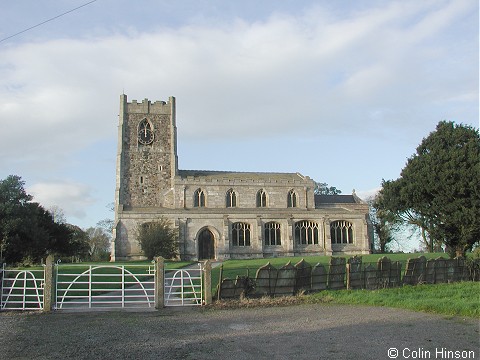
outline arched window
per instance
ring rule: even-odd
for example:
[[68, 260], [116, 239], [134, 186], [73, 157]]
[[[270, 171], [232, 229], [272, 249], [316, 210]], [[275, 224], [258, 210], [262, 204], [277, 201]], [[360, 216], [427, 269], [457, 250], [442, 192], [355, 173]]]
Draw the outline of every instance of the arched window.
[[246, 223], [238, 222], [232, 224], [232, 242], [233, 246], [250, 246], [250, 224]]
[[331, 239], [331, 244], [353, 244], [353, 226], [351, 222], [345, 221], [334, 221], [330, 223]]
[[194, 207], [205, 207], [205, 195], [204, 191], [199, 188], [199, 189], [196, 190], [194, 194]]
[[152, 143], [154, 139], [154, 135], [153, 128], [151, 124], [147, 119], [143, 119], [138, 125], [137, 133], [138, 139], [139, 144], [147, 145]]
[[311, 244], [318, 244], [318, 224], [315, 222], [306, 220], [295, 222], [295, 227], [294, 232], [295, 240], [297, 244], [302, 244], [306, 245]]
[[270, 246], [281, 245], [281, 227], [279, 223], [273, 222], [269, 222], [265, 224], [264, 231], [264, 241], [266, 246]]
[[267, 196], [266, 192], [262, 189], [258, 191], [256, 197], [256, 206], [259, 207], [267, 207]]
[[293, 207], [297, 207], [297, 196], [294, 190], [293, 189], [289, 191], [287, 198], [287, 207], [291, 208]]
[[233, 189], [229, 189], [226, 194], [226, 206], [227, 208], [236, 207], [237, 205], [237, 196], [234, 190]]

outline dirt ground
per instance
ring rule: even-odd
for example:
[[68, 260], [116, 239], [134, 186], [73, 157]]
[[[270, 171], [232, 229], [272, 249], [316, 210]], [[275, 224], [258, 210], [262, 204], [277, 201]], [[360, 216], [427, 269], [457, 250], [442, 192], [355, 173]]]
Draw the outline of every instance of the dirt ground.
[[107, 312], [56, 312], [49, 314], [0, 312], [0, 359], [271, 359], [446, 359], [448, 355], [457, 354], [465, 358], [480, 359], [479, 319], [448, 317], [389, 308], [329, 305], [315, 304], [265, 308], [249, 308], [222, 310], [195, 308], [171, 308], [160, 311], [142, 312], [121, 311]]

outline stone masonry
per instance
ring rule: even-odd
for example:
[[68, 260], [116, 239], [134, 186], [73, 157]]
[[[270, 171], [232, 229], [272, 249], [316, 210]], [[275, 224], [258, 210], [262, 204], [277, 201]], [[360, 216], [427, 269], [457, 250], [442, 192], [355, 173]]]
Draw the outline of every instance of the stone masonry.
[[354, 195], [314, 196], [314, 180], [297, 173], [263, 173], [251, 172], [178, 170], [175, 99], [171, 96], [167, 102], [143, 100], [140, 104], [135, 100], [129, 103], [126, 95], [121, 95], [120, 103], [115, 201], [115, 216], [114, 245], [112, 251], [112, 260], [125, 260], [142, 259], [143, 255], [135, 237], [136, 229], [141, 224], [154, 221], [162, 217], [167, 218], [179, 231], [179, 257], [186, 260], [244, 258], [259, 258], [277, 256], [356, 254], [370, 253], [371, 233], [367, 204]]

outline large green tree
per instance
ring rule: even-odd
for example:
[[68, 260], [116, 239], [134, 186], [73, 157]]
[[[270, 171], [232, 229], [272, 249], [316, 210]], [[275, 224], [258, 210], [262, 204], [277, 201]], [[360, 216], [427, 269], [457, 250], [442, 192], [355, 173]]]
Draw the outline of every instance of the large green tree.
[[393, 215], [387, 210], [378, 207], [377, 204], [381, 199], [380, 198], [381, 194], [377, 193], [375, 196], [367, 200], [369, 207], [369, 212], [370, 218], [374, 232], [374, 244], [377, 251], [381, 253], [386, 253], [390, 248], [391, 243], [395, 241], [394, 233], [399, 232], [398, 223]]
[[379, 209], [392, 212], [398, 221], [403, 221], [419, 227], [429, 246], [433, 248], [434, 244], [445, 244], [452, 255], [464, 256], [466, 251], [471, 250], [474, 245], [480, 241], [480, 138], [478, 129], [465, 125], [458, 125], [452, 122], [442, 121], [437, 125], [436, 130], [428, 135], [416, 149], [416, 153], [410, 158], [401, 173], [400, 178], [394, 181], [383, 181], [380, 200], [377, 205]]
[[157, 256], [161, 256], [167, 259], [175, 258], [178, 253], [178, 231], [174, 228], [169, 220], [163, 217], [156, 221], [142, 224], [137, 229], [137, 239], [145, 256], [150, 260]]
[[19, 176], [11, 175], [0, 181], [0, 259], [9, 263], [29, 262], [37, 263], [48, 254], [52, 253], [65, 256], [77, 255], [86, 246], [74, 236], [74, 232], [65, 224], [55, 222], [52, 214], [37, 203], [32, 201], [33, 197], [25, 192], [24, 183]]

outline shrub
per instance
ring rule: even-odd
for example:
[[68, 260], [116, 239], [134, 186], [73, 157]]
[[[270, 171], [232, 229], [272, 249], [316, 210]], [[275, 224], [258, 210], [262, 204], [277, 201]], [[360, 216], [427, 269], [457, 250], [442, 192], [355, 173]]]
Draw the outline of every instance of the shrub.
[[161, 256], [167, 259], [171, 259], [176, 257], [178, 253], [177, 243], [178, 241], [178, 231], [171, 225], [170, 221], [162, 217], [162, 218], [157, 221], [141, 224], [137, 230], [137, 239], [145, 256], [150, 260], [158, 256]]

